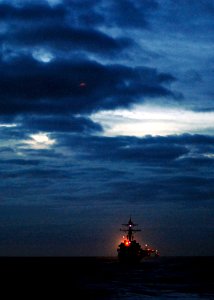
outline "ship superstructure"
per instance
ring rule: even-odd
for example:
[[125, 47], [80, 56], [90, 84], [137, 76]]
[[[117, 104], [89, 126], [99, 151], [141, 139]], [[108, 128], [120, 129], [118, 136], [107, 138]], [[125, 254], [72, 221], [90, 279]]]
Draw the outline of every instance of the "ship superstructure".
[[140, 244], [134, 239], [134, 233], [142, 230], [138, 229], [133, 228], [139, 225], [134, 223], [133, 224], [131, 217], [130, 218], [128, 222], [129, 223], [123, 224], [123, 228], [119, 230], [127, 233], [127, 234], [123, 241], [118, 247], [117, 251], [118, 253], [118, 257], [120, 261], [124, 261], [139, 262], [142, 258], [150, 256], [159, 256], [159, 255], [158, 251], [151, 248], [146, 244], [144, 248], [142, 248]]

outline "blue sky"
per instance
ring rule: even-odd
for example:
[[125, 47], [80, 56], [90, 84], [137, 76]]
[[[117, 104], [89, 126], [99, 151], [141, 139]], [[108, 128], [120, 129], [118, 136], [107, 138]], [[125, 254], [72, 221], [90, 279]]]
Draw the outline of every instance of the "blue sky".
[[128, 0], [82, 0], [0, 1], [0, 177], [0, 219], [0, 255], [116, 255], [116, 249], [121, 239], [120, 224], [126, 222], [131, 214], [134, 220], [142, 226], [142, 232], [136, 237], [140, 242], [149, 244], [159, 249], [163, 255], [212, 255], [214, 250], [213, 237], [213, 206], [214, 124], [213, 80], [214, 70], [214, 0], [177, 1], [163, 0], [132, 1]]

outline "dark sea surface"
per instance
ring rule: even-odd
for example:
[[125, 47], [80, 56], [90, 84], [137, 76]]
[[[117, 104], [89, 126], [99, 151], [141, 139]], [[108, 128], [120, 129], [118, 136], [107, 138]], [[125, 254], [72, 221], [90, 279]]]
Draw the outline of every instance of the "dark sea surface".
[[15, 292], [16, 297], [28, 296], [28, 299], [41, 299], [46, 298], [51, 299], [54, 297], [57, 299], [131, 299], [135, 300], [140, 299], [214, 299], [214, 257], [171, 257], [149, 258], [144, 260], [140, 263], [135, 265], [125, 264], [118, 262], [117, 258], [98, 257], [20, 257], [0, 257], [1, 286], [1, 290], [6, 289], [8, 295]]

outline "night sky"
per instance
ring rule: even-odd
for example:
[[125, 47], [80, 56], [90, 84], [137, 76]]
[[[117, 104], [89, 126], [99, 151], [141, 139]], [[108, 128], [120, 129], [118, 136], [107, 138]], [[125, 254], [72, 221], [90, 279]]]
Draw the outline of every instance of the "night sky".
[[121, 241], [122, 235], [119, 229], [131, 216], [142, 230], [135, 238], [142, 244], [146, 243], [160, 250], [161, 255], [213, 255], [214, 251], [214, 94], [214, 0], [46, 0], [0, 0], [0, 227], [0, 255], [116, 255], [117, 246]]

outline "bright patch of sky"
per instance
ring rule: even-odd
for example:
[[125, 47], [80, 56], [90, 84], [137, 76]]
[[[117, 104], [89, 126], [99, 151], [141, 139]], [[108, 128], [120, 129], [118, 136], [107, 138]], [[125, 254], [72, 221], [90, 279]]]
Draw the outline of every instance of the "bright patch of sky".
[[48, 63], [52, 61], [54, 58], [54, 56], [49, 52], [43, 49], [38, 49], [34, 51], [32, 55], [34, 59], [38, 60], [39, 61], [44, 63]]
[[214, 135], [214, 112], [196, 112], [183, 109], [144, 105], [135, 105], [132, 110], [121, 109], [110, 111], [102, 111], [91, 115], [91, 119], [96, 122], [98, 122], [104, 127], [104, 135], [109, 136], [118, 136], [123, 135], [141, 137], [148, 135], [156, 136], [158, 135], [163, 136], [187, 133], [205, 133]]
[[0, 127], [11, 128], [11, 127], [15, 127], [18, 125], [16, 124], [0, 124]]
[[214, 153], [205, 153], [204, 156], [209, 158], [214, 159]]
[[24, 148], [28, 148], [37, 150], [40, 149], [48, 149], [56, 143], [56, 140], [50, 138], [47, 133], [39, 133], [30, 135], [30, 136], [31, 139], [23, 141], [23, 142], [26, 146], [22, 147]]

